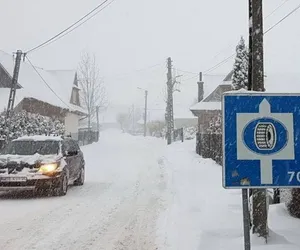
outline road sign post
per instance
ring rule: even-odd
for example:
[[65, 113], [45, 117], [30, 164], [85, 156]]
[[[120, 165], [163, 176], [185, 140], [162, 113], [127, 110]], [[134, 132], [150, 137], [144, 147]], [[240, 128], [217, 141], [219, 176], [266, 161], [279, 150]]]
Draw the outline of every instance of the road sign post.
[[228, 92], [223, 95], [222, 107], [223, 113], [223, 187], [227, 189], [239, 188], [243, 190], [244, 225], [245, 235], [245, 249], [250, 250], [250, 238], [248, 234], [250, 222], [247, 217], [248, 211], [248, 202], [247, 189], [252, 188], [258, 189], [275, 188], [290, 188], [294, 187], [299, 188], [300, 184], [300, 143], [297, 143], [297, 139], [294, 128], [300, 127], [300, 94], [276, 94], [261, 92]]
[[250, 220], [249, 205], [248, 194], [248, 190], [246, 189], [242, 189], [242, 193], [243, 209], [243, 217], [244, 235], [244, 244], [245, 250], [249, 250], [251, 249], [250, 232]]

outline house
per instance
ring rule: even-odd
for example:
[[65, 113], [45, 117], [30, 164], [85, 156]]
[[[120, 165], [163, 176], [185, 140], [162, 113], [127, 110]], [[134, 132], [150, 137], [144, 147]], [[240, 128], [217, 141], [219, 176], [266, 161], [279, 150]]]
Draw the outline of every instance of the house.
[[209, 124], [212, 119], [220, 114], [221, 116], [221, 102], [222, 94], [225, 92], [232, 90], [232, 81], [233, 71], [231, 71], [215, 89], [206, 97], [201, 101], [196, 104], [190, 108], [190, 110], [193, 114], [193, 115], [198, 117], [198, 132], [202, 133], [206, 132], [209, 126]]
[[197, 126], [197, 119], [192, 113], [188, 111], [188, 108], [182, 108], [177, 105], [174, 109], [174, 123], [175, 129], [184, 128], [193, 127]]
[[[86, 112], [81, 106], [79, 95], [80, 91], [78, 84], [77, 74], [75, 70], [46, 70], [36, 67], [38, 74], [31, 65], [23, 61], [21, 63], [15, 101], [14, 106], [16, 111], [24, 110], [31, 113], [35, 113], [57, 119], [64, 123], [66, 132], [66, 134], [71, 134], [75, 139], [78, 133], [79, 119], [84, 116], [86, 116]], [[0, 111], [4, 111], [8, 104], [8, 101], [12, 79], [12, 75], [14, 68], [14, 60], [13, 56], [1, 51], [0, 52]]]

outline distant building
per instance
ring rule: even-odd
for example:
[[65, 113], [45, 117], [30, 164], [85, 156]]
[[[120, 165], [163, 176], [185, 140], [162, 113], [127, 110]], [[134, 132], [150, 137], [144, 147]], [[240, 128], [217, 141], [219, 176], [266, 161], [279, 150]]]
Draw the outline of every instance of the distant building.
[[[36, 68], [41, 76], [46, 80], [46, 84], [35, 71], [32, 66], [22, 61], [21, 64], [17, 89], [15, 103], [15, 110], [18, 111], [25, 110], [28, 112], [42, 115], [57, 119], [65, 124], [66, 134], [70, 134], [76, 139], [78, 132], [80, 118], [86, 116], [86, 112], [81, 106], [79, 95], [80, 91], [78, 84], [77, 74], [75, 70], [45, 70], [40, 68]], [[8, 101], [12, 79], [12, 75], [14, 67], [14, 58], [10, 55], [0, 51], [0, 111], [5, 110], [8, 104]]]
[[193, 114], [199, 118], [198, 121], [198, 131], [201, 133], [205, 133], [205, 132], [209, 126], [209, 122], [215, 117], [219, 114], [221, 114], [221, 101], [222, 95], [224, 92], [231, 91], [232, 89], [232, 81], [233, 71], [228, 74], [220, 84], [205, 98], [190, 108], [190, 109]]

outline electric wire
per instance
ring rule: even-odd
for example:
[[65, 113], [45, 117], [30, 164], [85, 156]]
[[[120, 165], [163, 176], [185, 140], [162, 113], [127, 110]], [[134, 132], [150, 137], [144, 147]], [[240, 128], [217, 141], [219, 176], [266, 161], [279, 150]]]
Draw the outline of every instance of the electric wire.
[[[264, 32], [264, 35], [268, 33], [269, 32], [286, 19], [294, 13], [299, 9], [300, 9], [300, 5], [299, 5], [276, 23], [273, 25], [268, 29]], [[224, 64], [228, 61], [235, 56], [235, 53], [230, 56], [226, 58], [222, 61], [210, 68], [203, 72], [207, 73], [212, 71], [218, 68]], [[280, 8], [287, 2], [290, 0], [288, 0], [276, 8], [273, 12], [269, 14], [266, 18], [270, 16], [270, 15], [274, 13]]]
[[69, 105], [61, 99], [58, 95], [51, 87], [43, 77], [32, 63], [30, 59], [29, 59], [27, 55], [26, 56], [26, 57], [29, 63], [34, 70], [41, 79], [45, 84], [57, 98], [69, 108], [71, 109]]
[[[69, 26], [65, 29], [49, 39], [42, 43], [30, 49], [26, 52], [26, 54], [30, 53], [48, 45], [57, 40], [60, 39], [66, 35], [73, 31], [98, 14], [107, 7], [113, 2], [116, 0], [113, 0], [104, 7], [102, 9], [101, 7], [106, 4], [109, 0], [104, 0], [104, 1], [92, 10], [78, 20], [76, 22]], [[91, 17], [90, 15], [93, 13], [94, 13]], [[93, 12], [97, 11], [96, 13]], [[86, 19], [85, 21], [82, 20]], [[82, 23], [79, 22], [83, 21]]]

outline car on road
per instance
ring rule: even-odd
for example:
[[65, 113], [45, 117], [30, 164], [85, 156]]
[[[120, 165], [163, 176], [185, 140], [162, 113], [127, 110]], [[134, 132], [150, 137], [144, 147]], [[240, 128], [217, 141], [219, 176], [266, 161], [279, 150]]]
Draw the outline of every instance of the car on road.
[[58, 136], [25, 136], [11, 141], [0, 155], [0, 191], [18, 191], [49, 192], [56, 196], [62, 196], [67, 194], [69, 185], [83, 185], [85, 178], [85, 162], [83, 154], [80, 148], [75, 140]]

